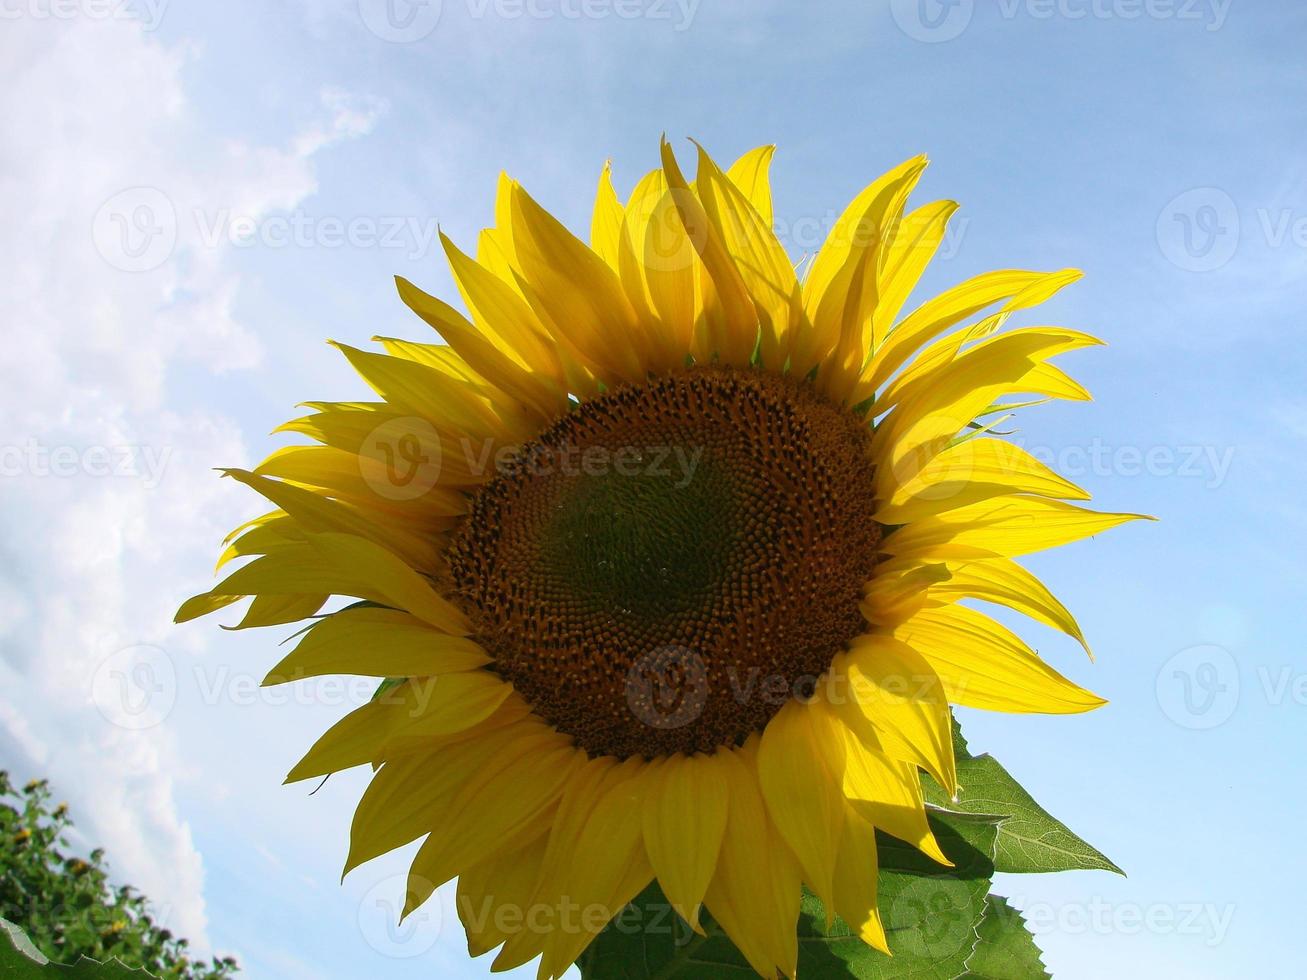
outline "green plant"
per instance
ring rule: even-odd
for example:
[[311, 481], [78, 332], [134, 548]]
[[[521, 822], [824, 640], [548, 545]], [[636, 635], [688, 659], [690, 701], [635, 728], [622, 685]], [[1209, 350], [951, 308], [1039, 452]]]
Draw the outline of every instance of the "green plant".
[[33, 780], [18, 791], [6, 771], [0, 770], [0, 917], [20, 927], [35, 947], [54, 963], [74, 964], [83, 956], [101, 962], [113, 959], [168, 980], [227, 980], [239, 970], [233, 957], [213, 957], [208, 963], [188, 958], [188, 941], [157, 924], [151, 915], [148, 899], [129, 885], [111, 885], [103, 850], [96, 848], [85, 858], [70, 856], [67, 834], [73, 826], [66, 803], [51, 807], [51, 794], [46, 780]]

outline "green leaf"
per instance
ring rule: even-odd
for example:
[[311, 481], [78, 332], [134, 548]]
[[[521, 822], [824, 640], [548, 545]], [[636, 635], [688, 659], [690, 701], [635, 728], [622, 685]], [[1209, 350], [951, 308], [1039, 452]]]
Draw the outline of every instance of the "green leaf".
[[[816, 896], [804, 891], [799, 922], [799, 975], [807, 980], [903, 978], [950, 980], [963, 974], [976, 943], [993, 869], [992, 854], [998, 826], [996, 819], [976, 814], [932, 811], [929, 818], [942, 850], [955, 863], [952, 869], [937, 864], [911, 846], [886, 835], [879, 835], [879, 904], [893, 954], [892, 958], [864, 944], [840, 918], [826, 931], [824, 906]], [[654, 882], [596, 938], [578, 963], [583, 977], [610, 980], [704, 980], [757, 976], [704, 909], [702, 918], [706, 936], [697, 935], [678, 917]]]
[[115, 961], [101, 963], [83, 956], [74, 965], [68, 966], [50, 962], [38, 951], [19, 927], [5, 919], [0, 919], [0, 980], [133, 980], [145, 980], [156, 977], [142, 969], [130, 969]]
[[911, 978], [922, 980], [951, 980], [963, 974], [977, 941], [977, 928], [983, 915], [993, 869], [992, 855], [999, 824], [995, 819], [982, 815], [948, 812], [931, 812], [930, 823], [942, 850], [955, 863], [953, 869], [942, 867], [907, 844], [883, 834], [879, 836], [880, 873], [878, 902], [892, 954], [888, 956], [864, 944], [838, 916], [829, 932], [825, 927], [825, 908], [816, 896], [805, 893], [799, 927], [800, 951], [798, 974], [807, 980]]
[[1017, 781], [990, 755], [971, 756], [955, 720], [954, 742], [960, 788], [958, 800], [951, 800], [940, 786], [928, 776], [923, 776], [923, 786], [927, 801], [948, 809], [1005, 817], [999, 829], [995, 853], [995, 869], [1002, 872], [1019, 873], [1051, 872], [1069, 870], [1104, 870], [1125, 874], [1118, 866], [1043, 809]]
[[1041, 954], [1020, 913], [1000, 896], [990, 894], [978, 929], [979, 940], [967, 964], [966, 980], [1038, 980], [1051, 977], [1042, 963]]
[[[989, 755], [971, 756], [955, 722], [954, 734], [960, 784], [960, 800], [949, 800], [938, 785], [924, 776], [929, 822], [941, 847], [955, 867], [943, 867], [902, 841], [878, 832], [879, 877], [878, 902], [892, 957], [865, 945], [838, 916], [828, 931], [822, 901], [804, 890], [798, 927], [800, 976], [807, 980], [959, 980], [1024, 980], [1048, 977], [1038, 950], [1018, 911], [988, 891], [994, 871], [1119, 870], [1112, 862], [1052, 817]], [[706, 936], [697, 935], [673, 912], [655, 883], [650, 885], [591, 945], [577, 963], [585, 980], [708, 980], [755, 975], [706, 911], [702, 915]]]
[[590, 945], [577, 963], [583, 977], [613, 980], [705, 980], [712, 978], [754, 978], [756, 974], [705, 909], [700, 913], [705, 935], [695, 934], [673, 909], [654, 881], [619, 914]]

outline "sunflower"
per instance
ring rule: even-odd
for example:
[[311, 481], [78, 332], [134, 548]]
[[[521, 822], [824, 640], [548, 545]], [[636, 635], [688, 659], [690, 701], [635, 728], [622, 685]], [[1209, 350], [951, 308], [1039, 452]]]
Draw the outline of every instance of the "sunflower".
[[288, 775], [292, 782], [370, 764], [375, 772], [354, 816], [345, 870], [424, 837], [409, 871], [405, 915], [453, 878], [472, 955], [498, 949], [495, 970], [541, 958], [540, 977], [560, 977], [613, 915], [653, 881], [696, 930], [704, 907], [761, 976], [795, 975], [800, 897], [804, 884], [868, 944], [887, 951], [877, 900], [877, 829], [948, 865], [926, 819], [920, 772], [957, 792], [949, 704], [1013, 712], [1077, 713], [1104, 703], [1045, 664], [1017, 635], [960, 599], [1004, 605], [1085, 642], [1071, 614], [1013, 557], [1074, 541], [1133, 518], [1077, 507], [1088, 494], [991, 430], [1010, 395], [1083, 400], [1089, 395], [1049, 359], [1099, 341], [1064, 327], [999, 328], [1080, 277], [1078, 271], [999, 271], [976, 276], [900, 315], [957, 208], [950, 200], [905, 210], [927, 160], [914, 157], [867, 186], [838, 218], [821, 249], [797, 269], [774, 234], [767, 146], [722, 171], [702, 149], [691, 184], [664, 140], [660, 167], [640, 180], [624, 206], [603, 169], [587, 246], [506, 176], [499, 181], [494, 226], [480, 233], [473, 257], [441, 237], [468, 315], [398, 278], [401, 300], [440, 334], [441, 344], [377, 337], [384, 353], [337, 345], [377, 399], [321, 403], [281, 428], [309, 440], [277, 451], [253, 471], [227, 470], [277, 508], [234, 531], [220, 562], [252, 558], [178, 612], [183, 621], [252, 596], [239, 628], [312, 621], [266, 684], [336, 673], [386, 678], [377, 697], [332, 726]]

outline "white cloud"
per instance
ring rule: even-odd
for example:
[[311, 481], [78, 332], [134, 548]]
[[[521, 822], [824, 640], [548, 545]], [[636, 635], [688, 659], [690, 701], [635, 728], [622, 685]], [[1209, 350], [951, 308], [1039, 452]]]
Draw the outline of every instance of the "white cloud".
[[5, 356], [0, 362], [0, 481], [5, 497], [0, 533], [0, 761], [18, 776], [44, 775], [70, 804], [86, 839], [106, 847], [115, 876], [149, 894], [167, 922], [203, 949], [207, 942], [203, 862], [177, 804], [177, 774], [186, 772], [186, 733], [170, 718], [141, 715], [129, 696], [117, 718], [105, 694], [167, 688], [200, 651], [171, 649], [155, 662], [149, 652], [182, 643], [170, 629], [176, 580], [211, 561], [214, 542], [246, 513], [249, 505], [209, 470], [214, 461], [238, 462], [246, 457], [240, 431], [228, 418], [170, 406], [169, 383], [180, 367], [223, 372], [257, 365], [260, 345], [235, 312], [239, 289], [226, 238], [206, 242], [201, 216], [227, 213], [256, 218], [297, 205], [316, 190], [312, 157], [335, 142], [367, 133], [383, 106], [333, 90], [323, 94], [321, 115], [276, 146], [260, 146], [209, 134], [186, 95], [186, 71], [197, 50], [153, 41], [138, 23], [83, 18], [67, 20], [8, 19], [0, 39], [0, 197], [9, 205], [0, 236]]

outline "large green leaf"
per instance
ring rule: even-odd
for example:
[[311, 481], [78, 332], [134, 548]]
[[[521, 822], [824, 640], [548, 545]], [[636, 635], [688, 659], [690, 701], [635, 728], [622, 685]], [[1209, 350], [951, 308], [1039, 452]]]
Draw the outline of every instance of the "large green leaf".
[[693, 980], [716, 977], [750, 978], [757, 976], [705, 909], [700, 915], [705, 935], [696, 934], [674, 911], [656, 882], [649, 885], [591, 944], [578, 962], [583, 977], [607, 980]]
[[879, 835], [880, 876], [878, 902], [893, 956], [887, 956], [861, 942], [838, 916], [831, 930], [825, 928], [825, 911], [819, 899], [808, 893], [804, 897], [799, 928], [800, 946], [799, 975], [814, 980], [855, 977], [864, 980], [887, 978], [918, 978], [922, 980], [952, 980], [965, 972], [967, 960], [973, 952], [993, 870], [992, 856], [998, 825], [994, 819], [981, 815], [935, 812], [929, 818], [942, 850], [955, 863], [953, 868], [942, 867], [909, 845], [885, 835]]
[[[955, 724], [955, 743], [961, 789], [959, 800], [949, 800], [937, 784], [925, 777], [929, 821], [941, 848], [955, 866], [943, 867], [902, 841], [878, 832], [879, 874], [878, 901], [892, 957], [865, 945], [838, 916], [828, 930], [824, 906], [814, 894], [803, 893], [799, 925], [799, 974], [806, 980], [1027, 980], [1047, 977], [1037, 948], [1018, 911], [988, 891], [994, 871], [1053, 871], [1073, 869], [1120, 869], [1038, 805], [995, 760], [986, 755], [972, 757]], [[583, 977], [619, 980], [708, 980], [755, 975], [705, 910], [703, 917], [706, 935], [697, 935], [673, 912], [655, 882], [597, 937], [578, 963]]]
[[[914, 978], [948, 980], [962, 975], [974, 948], [993, 869], [992, 856], [997, 824], [992, 818], [964, 813], [931, 813], [931, 823], [941, 847], [956, 867], [943, 868], [908, 845], [882, 834], [880, 841], [879, 903], [894, 956], [887, 956], [861, 942], [838, 917], [829, 932], [825, 926], [825, 912], [817, 896], [804, 892], [799, 925], [799, 975], [808, 980], [834, 980], [838, 978]], [[672, 911], [656, 884], [652, 884], [597, 937], [578, 963], [583, 977], [611, 980], [706, 980], [755, 977], [751, 968], [705, 911], [702, 917], [706, 936], [695, 935]]]
[[972, 756], [955, 721], [954, 739], [960, 788], [958, 800], [951, 800], [940, 786], [928, 776], [922, 776], [927, 801], [948, 809], [1003, 816], [995, 851], [995, 870], [1003, 872], [1024, 873], [1075, 870], [1105, 870], [1124, 874], [1118, 866], [1048, 813], [995, 759], [988, 755]]
[[990, 894], [978, 929], [979, 939], [967, 964], [966, 980], [1041, 980], [1050, 976], [1043, 964], [1039, 950], [1020, 913], [1000, 896]]
[[50, 962], [34, 947], [20, 928], [7, 920], [0, 919], [0, 968], [0, 980], [158, 980], [144, 969], [130, 969], [115, 961], [101, 963], [83, 956], [74, 965], [63, 965]]

